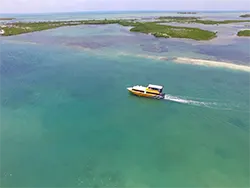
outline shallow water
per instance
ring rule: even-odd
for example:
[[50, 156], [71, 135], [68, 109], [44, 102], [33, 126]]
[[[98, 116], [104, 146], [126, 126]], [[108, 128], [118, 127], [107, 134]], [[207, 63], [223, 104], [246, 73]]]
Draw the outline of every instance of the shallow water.
[[[229, 29], [235, 25], [219, 26], [222, 30], [216, 39], [209, 41], [199, 41], [183, 39], [173, 39], [155, 38], [154, 36], [138, 33], [129, 32], [129, 28], [114, 24], [114, 25], [79, 26], [65, 27], [38, 32], [24, 34], [17, 36], [12, 36], [5, 38], [8, 41], [30, 42], [34, 43], [50, 45], [59, 45], [72, 48], [80, 48], [83, 50], [90, 50], [94, 53], [105, 53], [109, 51], [114, 55], [118, 53], [127, 53], [136, 55], [139, 54], [173, 57], [184, 56], [191, 57], [212, 59], [220, 61], [224, 61], [239, 64], [249, 65], [250, 59], [249, 52], [250, 48], [249, 46], [250, 38], [241, 38], [234, 36], [230, 33], [223, 32], [226, 26]], [[213, 26], [204, 26], [213, 30], [218, 29], [218, 26]]]
[[[139, 57], [137, 55], [173, 56], [218, 58], [222, 54], [214, 55], [217, 49], [210, 48], [212, 55], [205, 50], [200, 54], [201, 46], [182, 40], [157, 39], [148, 35], [129, 33], [125, 28], [115, 26], [91, 27], [82, 26], [62, 28], [1, 39], [1, 70], [1, 186], [6, 187], [249, 187], [249, 94], [249, 73], [216, 68], [177, 64], [170, 61], [161, 61]], [[136, 97], [128, 94], [126, 87], [137, 84], [147, 85], [149, 83], [165, 85], [166, 100], [154, 100]], [[235, 53], [235, 57], [247, 55], [240, 42], [235, 45], [223, 48]], [[231, 55], [223, 57], [233, 60]], [[240, 63], [247, 63], [244, 59]]]

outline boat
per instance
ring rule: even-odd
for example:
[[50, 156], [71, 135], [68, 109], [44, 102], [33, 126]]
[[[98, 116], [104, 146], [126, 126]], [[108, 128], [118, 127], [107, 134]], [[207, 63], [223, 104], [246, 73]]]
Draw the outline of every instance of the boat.
[[148, 86], [147, 87], [139, 85], [136, 85], [132, 87], [128, 87], [127, 90], [131, 93], [137, 96], [151, 98], [159, 99], [163, 99], [165, 95], [165, 93], [163, 93], [163, 86], [158, 85], [148, 84]]

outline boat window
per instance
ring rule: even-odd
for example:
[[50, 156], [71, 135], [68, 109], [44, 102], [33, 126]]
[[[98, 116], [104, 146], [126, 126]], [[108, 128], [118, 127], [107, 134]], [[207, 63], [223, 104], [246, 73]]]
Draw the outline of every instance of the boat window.
[[147, 92], [149, 91], [145, 92], [149, 94], [153, 94], [157, 95], [159, 93]]
[[149, 88], [149, 89], [158, 91], [160, 90], [155, 88], [149, 87]]
[[139, 90], [135, 89], [131, 89], [135, 91], [144, 93], [144, 91]]

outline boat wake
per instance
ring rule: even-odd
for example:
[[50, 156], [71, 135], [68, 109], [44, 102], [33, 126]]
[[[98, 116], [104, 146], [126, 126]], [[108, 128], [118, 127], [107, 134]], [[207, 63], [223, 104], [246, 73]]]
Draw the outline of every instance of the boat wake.
[[187, 97], [177, 96], [173, 96], [169, 94], [165, 94], [164, 99], [165, 100], [171, 101], [173, 102], [185, 104], [202, 107], [205, 107], [217, 110], [224, 110], [241, 112], [248, 113], [250, 112], [249, 110], [244, 110], [241, 105], [234, 105], [230, 103], [226, 102], [226, 103], [221, 102], [217, 99], [218, 100], [214, 99], [196, 98]]
[[193, 100], [186, 98], [181, 97], [183, 98], [181, 98], [176, 96], [168, 95], [170, 94], [165, 94], [164, 99], [165, 100], [167, 100], [179, 103], [188, 104], [194, 105], [197, 106], [203, 106], [208, 107], [214, 105], [218, 104], [215, 102], [205, 102], [201, 101]]

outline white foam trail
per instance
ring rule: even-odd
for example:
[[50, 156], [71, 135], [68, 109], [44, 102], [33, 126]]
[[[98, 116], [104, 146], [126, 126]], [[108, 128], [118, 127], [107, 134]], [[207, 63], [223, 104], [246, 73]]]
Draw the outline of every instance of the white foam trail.
[[217, 104], [215, 103], [205, 102], [192, 100], [188, 99], [180, 98], [176, 96], [171, 96], [173, 95], [166, 94], [164, 97], [165, 100], [168, 100], [180, 103], [186, 104], [190, 104], [198, 106], [207, 106], [207, 108], [209, 104]]
[[[167, 100], [179, 103], [193, 105], [203, 107], [212, 108], [210, 109], [220, 110], [233, 111], [245, 113], [250, 113], [250, 111], [248, 110], [244, 110], [239, 108], [241, 107], [239, 105], [235, 106], [233, 105], [214, 102], [207, 102], [199, 101], [197, 100], [200, 99], [206, 100], [208, 99], [203, 98], [195, 98], [196, 100], [191, 100], [190, 97], [185, 97], [173, 96], [169, 94], [165, 94], [164, 99]], [[209, 100], [211, 100], [210, 98]], [[232, 107], [234, 108], [231, 108]]]

